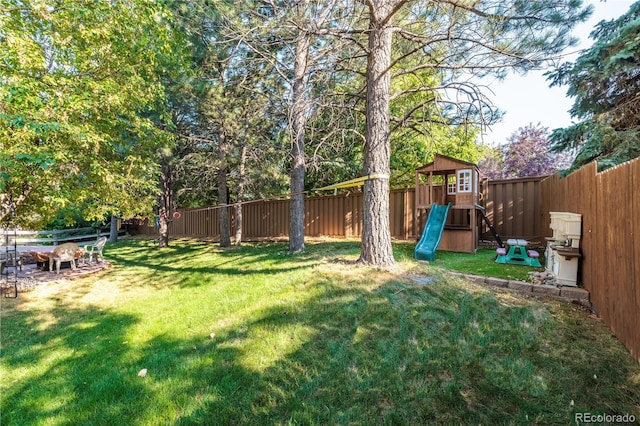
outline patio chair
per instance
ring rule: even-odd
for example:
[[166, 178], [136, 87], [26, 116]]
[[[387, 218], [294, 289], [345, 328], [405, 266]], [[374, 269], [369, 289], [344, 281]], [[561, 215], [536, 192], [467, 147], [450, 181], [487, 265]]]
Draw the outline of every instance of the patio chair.
[[97, 243], [85, 246], [86, 252], [87, 257], [88, 255], [89, 262], [92, 262], [94, 258], [98, 261], [98, 260], [102, 261], [104, 260], [103, 255], [103, 249], [107, 241], [107, 237], [102, 237], [98, 238]]
[[55, 263], [55, 271], [59, 275], [61, 263], [65, 262], [69, 262], [72, 270], [76, 270], [76, 259], [83, 258], [84, 251], [78, 247], [77, 243], [65, 243], [56, 247], [49, 255], [49, 271], [52, 272]]

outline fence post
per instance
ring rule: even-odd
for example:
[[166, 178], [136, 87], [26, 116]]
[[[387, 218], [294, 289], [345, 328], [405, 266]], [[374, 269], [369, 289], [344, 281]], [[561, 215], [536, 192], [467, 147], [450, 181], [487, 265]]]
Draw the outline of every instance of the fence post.
[[343, 216], [344, 234], [345, 238], [351, 238], [353, 235], [353, 210], [351, 206], [352, 204], [351, 197], [347, 194], [344, 199], [343, 210]]
[[[489, 213], [487, 210], [489, 191], [489, 178], [483, 178], [481, 182], [481, 192], [483, 195], [480, 204], [484, 209], [485, 214], [489, 218]], [[484, 220], [480, 220], [480, 238], [483, 239], [488, 232], [488, 227]]]
[[404, 237], [405, 241], [409, 239], [410, 213], [412, 210], [410, 205], [409, 207], [409, 188], [405, 187], [403, 194], [403, 219]]

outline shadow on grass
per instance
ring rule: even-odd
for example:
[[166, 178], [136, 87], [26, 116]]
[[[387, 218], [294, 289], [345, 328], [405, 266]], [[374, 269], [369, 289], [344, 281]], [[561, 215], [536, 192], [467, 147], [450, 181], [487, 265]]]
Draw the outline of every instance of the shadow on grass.
[[[450, 424], [569, 424], [575, 411], [639, 414], [636, 396], [640, 385], [631, 378], [640, 370], [608, 336], [598, 323], [585, 327], [583, 312], [570, 312], [571, 308], [551, 307], [523, 299], [518, 306], [500, 302], [490, 292], [437, 278], [432, 285], [418, 286], [390, 279], [373, 285], [365, 267], [357, 277], [334, 277], [323, 271], [315, 273], [304, 289], [314, 295], [301, 302], [276, 298], [240, 323], [210, 328], [215, 335], [178, 336], [160, 333], [146, 339], [131, 332], [142, 319], [114, 309], [77, 309], [60, 301], [49, 313], [53, 319], [43, 328], [40, 313], [3, 308], [3, 370], [20, 372], [11, 379], [3, 373], [2, 411], [5, 424], [63, 423], [68, 424]], [[136, 375], [141, 368], [149, 369], [146, 378]]]
[[[431, 287], [414, 287], [390, 281], [372, 291], [362, 287], [327, 286], [320, 296], [293, 310], [287, 306], [277, 306], [264, 311], [262, 317], [246, 325], [244, 338], [261, 337], [261, 330], [285, 329], [293, 324], [313, 329], [312, 336], [297, 349], [266, 368], [251, 384], [257, 387], [254, 392], [243, 394], [234, 405], [237, 395], [211, 403], [204, 412], [216, 417], [190, 417], [189, 422], [205, 422], [214, 418], [224, 423], [383, 424], [564, 424], [571, 423], [575, 412], [640, 413], [634, 393], [640, 390], [640, 370], [619, 344], [612, 351], [608, 333], [600, 324], [586, 329], [570, 327], [572, 334], [568, 340], [549, 311], [537, 302], [526, 302], [521, 306], [504, 305], [488, 293], [479, 293], [451, 286], [442, 281]], [[571, 315], [561, 321], [576, 321]], [[598, 383], [596, 376], [607, 378]], [[231, 332], [229, 339], [239, 338]]]
[[108, 404], [120, 394], [124, 399], [143, 395], [146, 389], [136, 376], [134, 357], [126, 355], [127, 349], [122, 345], [127, 328], [136, 322], [135, 318], [129, 315], [92, 308], [79, 310], [58, 302], [56, 307], [46, 312], [34, 312], [3, 309], [3, 353], [2, 366], [3, 370], [2, 415], [3, 424], [35, 424], [48, 421], [66, 423], [71, 415], [76, 420], [87, 421], [92, 417], [106, 423], [110, 421], [116, 424], [129, 408], [126, 404]]
[[[119, 267], [152, 271], [155, 279], [151, 282], [132, 281], [131, 285], [146, 284], [161, 288], [173, 285], [184, 287], [196, 287], [211, 280], [211, 275], [223, 282], [229, 277], [271, 276], [310, 268], [324, 255], [320, 253], [293, 255], [286, 254], [286, 245], [279, 243], [264, 243], [246, 244], [239, 248], [223, 249], [209, 243], [190, 242], [186, 243], [177, 242], [171, 247], [160, 249], [152, 242], [126, 241], [118, 244], [109, 254], [109, 260]], [[353, 243], [349, 244], [338, 244], [336, 246], [339, 252], [353, 247]], [[206, 275], [210, 279], [201, 279]]]
[[[211, 339], [183, 339], [160, 335], [143, 342], [135, 343], [128, 341], [130, 328], [140, 322], [133, 316], [97, 308], [75, 309], [68, 305], [62, 304], [47, 312], [49, 326], [41, 327], [42, 318], [32, 312], [4, 311], [3, 322], [2, 397], [0, 407], [2, 414], [2, 424], [22, 424], [27, 425], [48, 423], [113, 425], [118, 424], [172, 424], [183, 415], [206, 419], [208, 413], [201, 412], [202, 404], [238, 391], [237, 382], [249, 387], [255, 375], [239, 366], [234, 360], [239, 356], [234, 348], [217, 348]], [[145, 377], [138, 376], [143, 367], [148, 373]]]

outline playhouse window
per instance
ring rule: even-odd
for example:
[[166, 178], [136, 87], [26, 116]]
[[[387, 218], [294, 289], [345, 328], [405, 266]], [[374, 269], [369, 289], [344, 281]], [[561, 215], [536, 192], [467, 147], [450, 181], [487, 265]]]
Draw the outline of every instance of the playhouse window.
[[455, 195], [456, 191], [456, 175], [448, 175], [447, 178], [447, 194], [450, 195]]
[[465, 169], [458, 171], [457, 182], [458, 192], [472, 192], [472, 174], [471, 170]]

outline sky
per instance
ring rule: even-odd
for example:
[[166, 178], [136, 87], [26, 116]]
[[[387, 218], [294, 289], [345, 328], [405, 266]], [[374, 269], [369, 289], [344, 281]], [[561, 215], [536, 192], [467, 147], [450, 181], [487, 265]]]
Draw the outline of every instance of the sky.
[[[505, 144], [510, 136], [520, 128], [526, 126], [531, 123], [535, 125], [540, 124], [544, 127], [548, 127], [550, 131], [556, 128], [568, 127], [572, 122], [569, 110], [573, 104], [573, 99], [566, 96], [567, 86], [550, 88], [549, 83], [543, 75], [545, 70], [526, 73], [524, 76], [511, 74], [503, 81], [494, 81], [489, 83], [489, 88], [494, 94], [488, 93], [489, 97], [495, 106], [505, 112], [501, 122], [493, 125], [484, 131], [481, 139], [483, 143], [494, 146]], [[565, 52], [571, 52], [590, 47], [594, 42], [587, 37], [596, 24], [601, 21], [615, 19], [627, 12], [634, 1], [626, 0], [609, 0], [605, 2], [598, 0], [587, 0], [587, 3], [593, 4], [595, 8], [594, 13], [588, 21], [577, 26], [571, 34], [580, 39], [578, 46], [570, 48]], [[574, 62], [576, 56], [568, 56], [566, 61]]]

